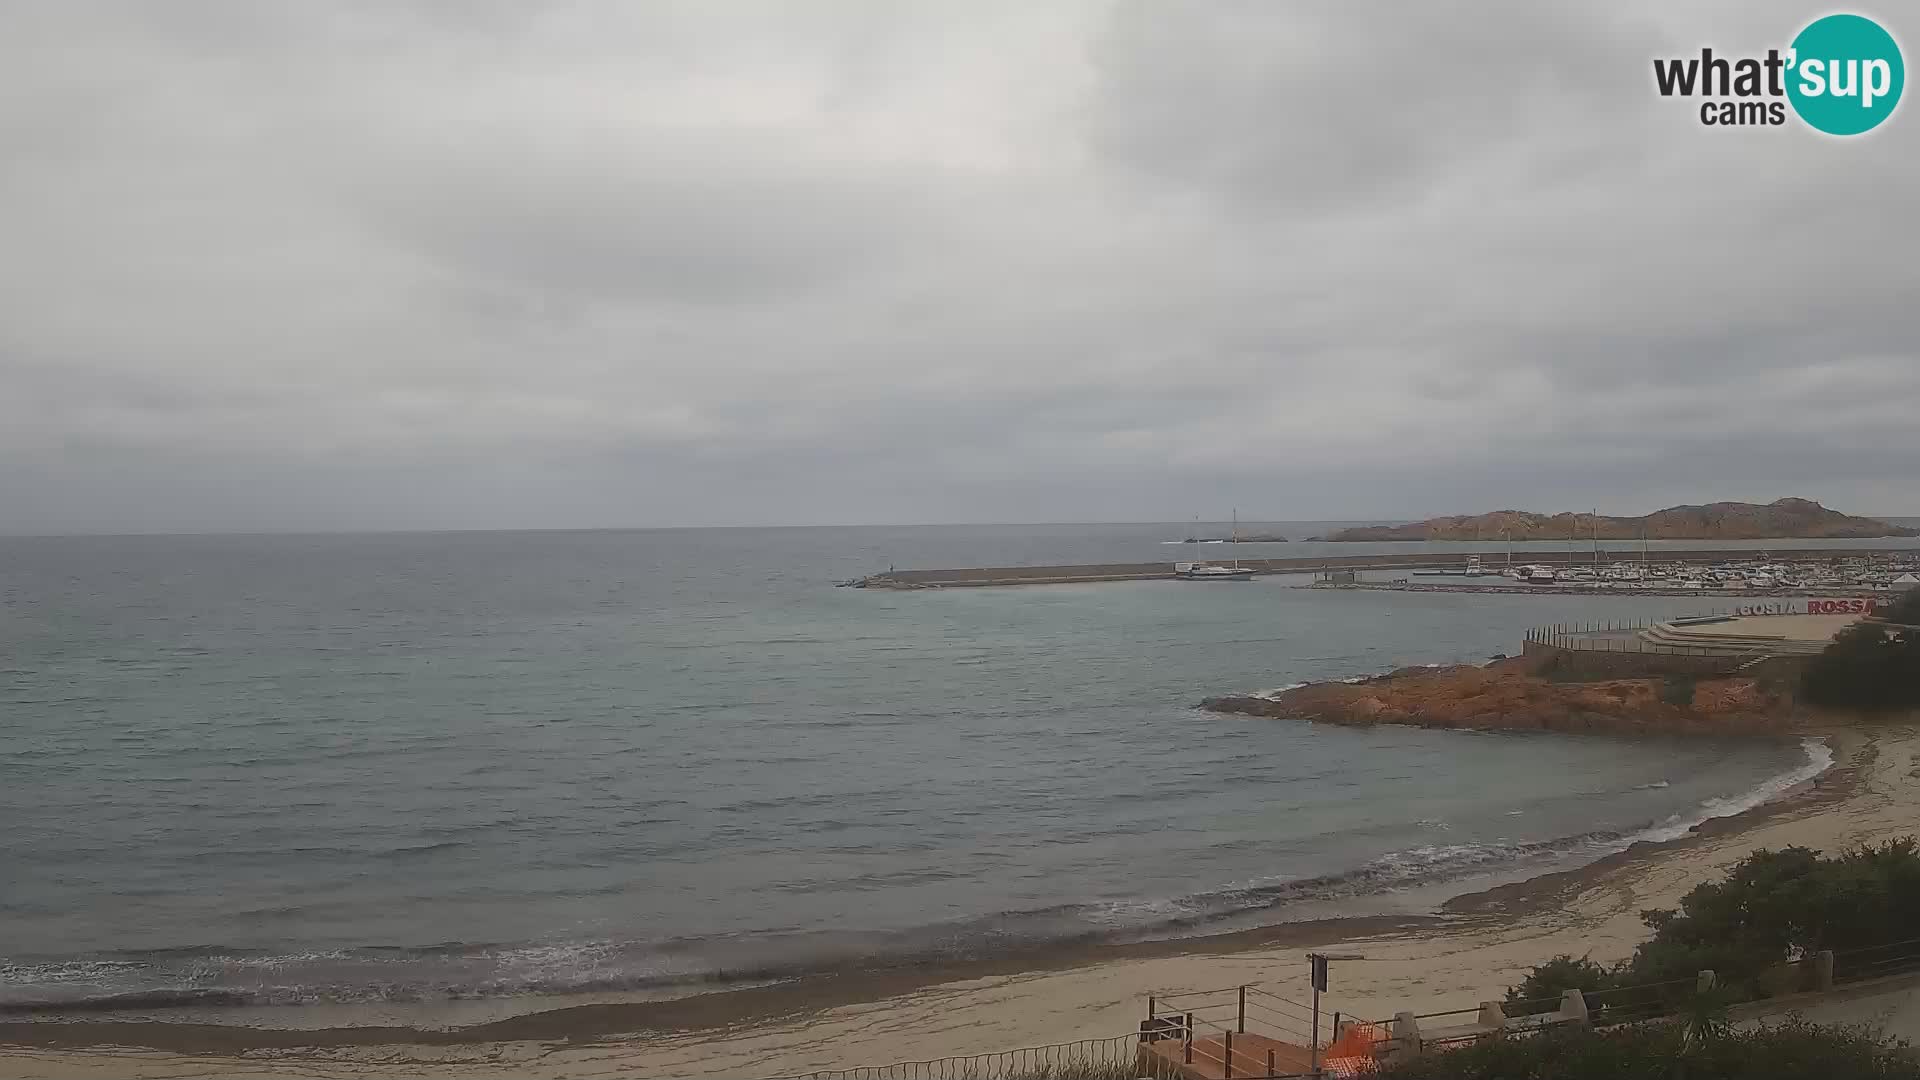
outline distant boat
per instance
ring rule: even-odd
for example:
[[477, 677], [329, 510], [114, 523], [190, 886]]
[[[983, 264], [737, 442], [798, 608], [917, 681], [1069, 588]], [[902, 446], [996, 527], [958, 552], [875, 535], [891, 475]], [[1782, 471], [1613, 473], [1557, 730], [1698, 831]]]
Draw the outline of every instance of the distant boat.
[[1242, 581], [1252, 579], [1255, 573], [1254, 569], [1195, 562], [1183, 562], [1174, 564], [1176, 576], [1188, 580], [1207, 580], [1211, 581], [1230, 580]]
[[[1237, 552], [1231, 567], [1197, 562], [1175, 563], [1174, 567], [1176, 576], [1188, 580], [1225, 581], [1240, 581], [1251, 580], [1255, 570], [1240, 568]], [[1237, 507], [1234, 512], [1232, 530], [1230, 542], [1237, 544]]]

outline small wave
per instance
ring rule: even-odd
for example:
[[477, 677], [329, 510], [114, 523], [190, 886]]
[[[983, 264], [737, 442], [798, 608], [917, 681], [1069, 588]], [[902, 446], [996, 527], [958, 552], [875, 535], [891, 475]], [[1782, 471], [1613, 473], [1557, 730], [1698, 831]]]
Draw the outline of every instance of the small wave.
[[1807, 759], [1803, 764], [1773, 776], [1745, 792], [1731, 796], [1707, 799], [1701, 803], [1697, 814], [1677, 815], [1634, 836], [1633, 841], [1664, 842], [1684, 837], [1700, 825], [1715, 819], [1734, 816], [1757, 808], [1786, 794], [1794, 788], [1819, 776], [1834, 764], [1833, 749], [1822, 739], [1809, 737], [1802, 740], [1801, 747]]
[[1657, 790], [1669, 788], [1671, 786], [1669, 781], [1663, 779], [1636, 786], [1633, 790]]
[[57, 985], [68, 983], [88, 983], [141, 970], [143, 966], [137, 962], [122, 960], [76, 960], [34, 965], [0, 963], [0, 983]]
[[1256, 698], [1272, 700], [1289, 691], [1307, 686], [1307, 682], [1293, 682], [1272, 689], [1257, 691], [1249, 696]]
[[255, 995], [236, 991], [180, 989], [160, 989], [64, 1000], [0, 1002], [0, 1015], [54, 1012], [93, 1012], [137, 1009], [180, 1008], [216, 1006], [228, 1007], [257, 1004]]
[[464, 847], [465, 842], [449, 840], [414, 845], [402, 846], [371, 852], [375, 857], [390, 859], [401, 859]]
[[1523, 863], [1602, 849], [1623, 840], [1623, 833], [1611, 829], [1541, 841], [1422, 845], [1384, 854], [1350, 870], [1300, 879], [1258, 879], [1210, 895], [1237, 901], [1258, 901], [1258, 907], [1302, 900], [1322, 900], [1398, 890], [1475, 874], [1496, 865]]
[[[1330, 681], [1335, 681], [1347, 684], [1361, 684], [1381, 678], [1391, 674], [1395, 671], [1410, 669], [1441, 669], [1457, 665], [1439, 662], [1416, 664], [1398, 665], [1391, 669], [1346, 677]], [[1301, 683], [1292, 686], [1302, 686], [1307, 684]]]

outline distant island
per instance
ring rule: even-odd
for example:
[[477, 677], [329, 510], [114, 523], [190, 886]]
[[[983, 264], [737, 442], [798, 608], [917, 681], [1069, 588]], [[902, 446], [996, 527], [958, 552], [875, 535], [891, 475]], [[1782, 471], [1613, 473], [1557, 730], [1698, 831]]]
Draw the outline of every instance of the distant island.
[[1843, 514], [1806, 499], [1786, 498], [1767, 504], [1727, 502], [1669, 507], [1641, 517], [1617, 517], [1565, 512], [1549, 515], [1509, 510], [1470, 516], [1440, 517], [1403, 525], [1348, 528], [1324, 538], [1329, 541], [1526, 540], [1594, 540], [1682, 539], [1745, 540], [1805, 538], [1836, 538], [1849, 539], [1920, 536], [1920, 530], [1893, 525], [1882, 521]]

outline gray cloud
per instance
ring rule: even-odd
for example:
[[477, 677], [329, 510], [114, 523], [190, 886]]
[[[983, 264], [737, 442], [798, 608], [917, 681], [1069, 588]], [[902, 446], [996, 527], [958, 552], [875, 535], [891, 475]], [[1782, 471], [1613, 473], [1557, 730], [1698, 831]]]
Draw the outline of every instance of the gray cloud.
[[1178, 519], [1232, 505], [1270, 519], [1398, 516], [1516, 506], [1636, 511], [1679, 500], [1809, 495], [1860, 513], [1917, 513], [1912, 404], [1920, 399], [1913, 190], [1920, 168], [1909, 115], [1865, 140], [1833, 141], [1796, 129], [1712, 130], [1652, 91], [1648, 59], [1700, 48], [1764, 51], [1820, 10], [1802, 5], [1638, 6], [1071, 3], [940, 6], [883, 4], [257, 4], [191, 0], [177, 5], [17, 3], [0, 22], [0, 531], [541, 526], [933, 520]]
[[1121, 164], [1171, 180], [1198, 182], [1261, 203], [1358, 203], [1418, 197], [1419, 186], [1476, 164], [1496, 169], [1506, 183], [1537, 184], [1596, 169], [1621, 170], [1633, 152], [1633, 131], [1648, 44], [1655, 36], [1645, 19], [1612, 7], [1577, 14], [1523, 1], [1468, 6], [1441, 4], [1272, 5], [1246, 1], [1184, 7], [1133, 0], [1117, 8], [1094, 48], [1104, 79], [1091, 124], [1094, 145]]

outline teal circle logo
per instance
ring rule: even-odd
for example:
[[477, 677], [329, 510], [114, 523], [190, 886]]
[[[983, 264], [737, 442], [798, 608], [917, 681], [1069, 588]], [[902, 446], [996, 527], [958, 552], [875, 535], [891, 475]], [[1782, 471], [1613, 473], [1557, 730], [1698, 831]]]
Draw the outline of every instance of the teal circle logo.
[[1897, 41], [1874, 20], [1854, 14], [1834, 14], [1820, 18], [1804, 27], [1791, 43], [1786, 93], [1796, 113], [1810, 126], [1829, 135], [1847, 136], [1865, 133], [1882, 123], [1896, 109], [1904, 87], [1904, 62]]

